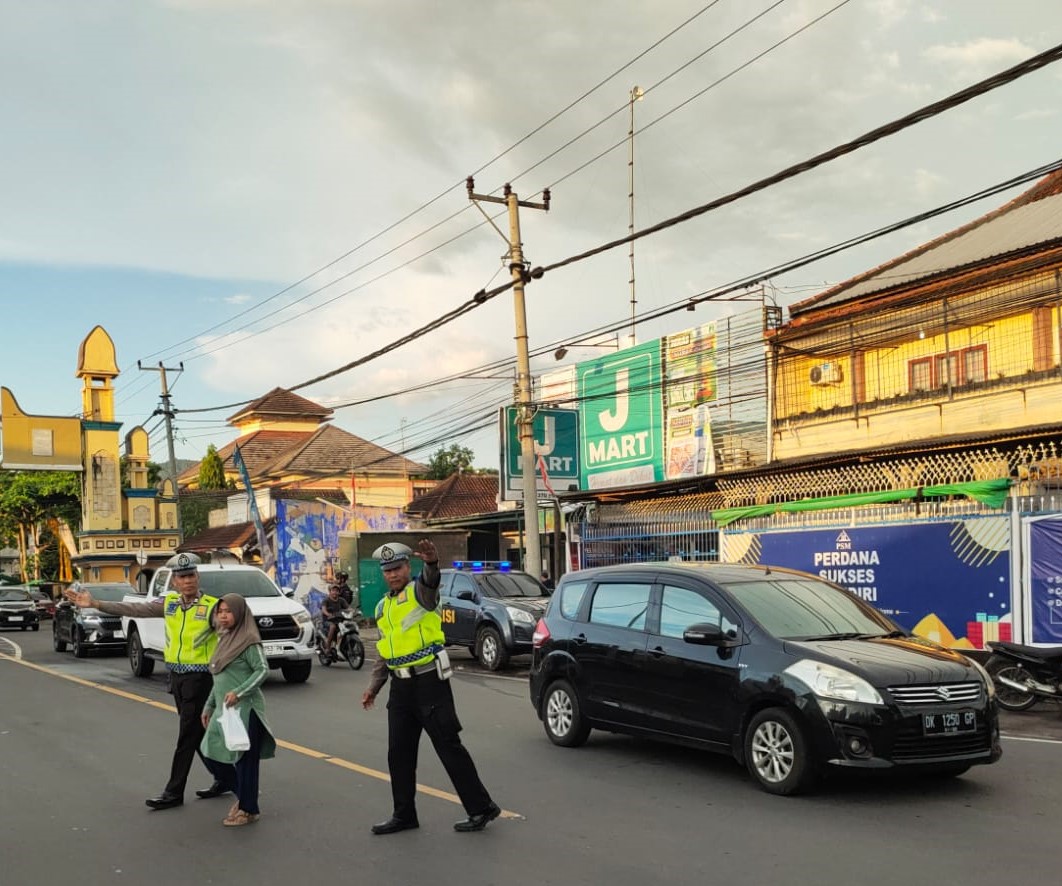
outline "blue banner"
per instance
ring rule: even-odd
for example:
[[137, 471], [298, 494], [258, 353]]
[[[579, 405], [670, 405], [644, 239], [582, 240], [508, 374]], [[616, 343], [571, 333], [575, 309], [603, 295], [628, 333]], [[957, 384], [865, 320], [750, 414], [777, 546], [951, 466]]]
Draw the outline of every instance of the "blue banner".
[[255, 526], [263, 570], [268, 571], [273, 568], [275, 561], [272, 550], [268, 543], [247, 469], [238, 445], [234, 447], [233, 462], [240, 474], [248, 499], [248, 504], [251, 517]]
[[726, 560], [788, 567], [812, 573], [842, 586], [879, 609], [903, 627], [951, 648], [983, 648], [986, 640], [1012, 640], [1012, 618], [1009, 587], [1010, 536], [1007, 518], [994, 517], [953, 522], [908, 524], [806, 531], [725, 534]]
[[1053, 518], [1035, 521], [1030, 524], [1030, 587], [1032, 638], [1033, 643], [1062, 644], [1062, 519]]

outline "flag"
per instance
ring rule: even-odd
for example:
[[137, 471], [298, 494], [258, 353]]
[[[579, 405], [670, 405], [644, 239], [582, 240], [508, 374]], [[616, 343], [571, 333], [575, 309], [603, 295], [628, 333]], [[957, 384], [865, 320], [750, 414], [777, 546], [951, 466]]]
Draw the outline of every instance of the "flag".
[[557, 495], [550, 482], [543, 456], [539, 453], [537, 456], [537, 460], [542, 479], [548, 493], [555, 499], [557, 499]]
[[268, 544], [265, 532], [248, 472], [238, 446], [234, 446], [233, 463], [239, 472], [247, 494], [250, 513], [255, 526], [263, 569], [269, 571], [274, 565], [274, 559], [272, 551]]

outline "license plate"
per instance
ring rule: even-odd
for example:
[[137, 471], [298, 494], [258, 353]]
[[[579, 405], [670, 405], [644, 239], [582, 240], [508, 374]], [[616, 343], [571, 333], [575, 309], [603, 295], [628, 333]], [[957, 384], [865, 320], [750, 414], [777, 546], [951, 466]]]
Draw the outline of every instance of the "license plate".
[[279, 655], [284, 652], [284, 648], [282, 644], [274, 643], [264, 643], [263, 646], [264, 651], [267, 656], [275, 655]]
[[8, 621], [13, 622], [11, 623], [21, 622], [24, 620], [24, 616], [9, 616]]
[[116, 639], [124, 639], [125, 637], [124, 631], [121, 629], [117, 629], [112, 632], [113, 638]]
[[975, 711], [960, 711], [956, 712], [932, 713], [923, 714], [923, 734], [928, 736], [967, 733], [976, 731], [977, 725], [977, 716]]

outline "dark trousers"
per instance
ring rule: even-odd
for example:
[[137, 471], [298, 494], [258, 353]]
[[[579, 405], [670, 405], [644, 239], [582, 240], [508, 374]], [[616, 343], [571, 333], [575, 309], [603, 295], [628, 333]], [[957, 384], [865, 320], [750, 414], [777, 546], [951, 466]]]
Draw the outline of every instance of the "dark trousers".
[[256, 713], [250, 712], [248, 732], [250, 741], [250, 748], [233, 764], [222, 762], [204, 756], [204, 762], [216, 780], [226, 789], [235, 792], [238, 802], [238, 808], [250, 814], [260, 814], [258, 801], [259, 789], [260, 754], [264, 728]]
[[487, 811], [493, 801], [479, 778], [474, 762], [459, 738], [461, 726], [456, 713], [450, 681], [440, 680], [433, 671], [406, 679], [392, 678], [388, 706], [388, 725], [389, 729], [388, 760], [394, 804], [394, 817], [407, 822], [417, 822], [415, 802], [417, 759], [421, 732], [427, 733], [467, 813], [475, 816]]
[[182, 797], [193, 760], [199, 749], [205, 731], [202, 725], [201, 715], [212, 688], [212, 675], [207, 672], [170, 673], [171, 689], [179, 718], [179, 730], [177, 744], [173, 757], [170, 778], [164, 790], [167, 794]]

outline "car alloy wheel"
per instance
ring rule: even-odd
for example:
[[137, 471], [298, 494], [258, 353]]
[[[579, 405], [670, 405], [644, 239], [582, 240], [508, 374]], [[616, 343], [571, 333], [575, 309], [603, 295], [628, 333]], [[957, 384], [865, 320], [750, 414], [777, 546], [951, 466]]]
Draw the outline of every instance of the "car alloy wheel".
[[807, 745], [799, 723], [789, 712], [780, 708], [771, 708], [760, 712], [753, 718], [746, 734], [746, 761], [748, 769], [763, 789], [771, 793], [785, 795], [797, 793], [809, 785], [814, 775], [808, 755]]
[[545, 731], [552, 742], [560, 746], [571, 747], [582, 745], [588, 737], [590, 730], [582, 715], [580, 702], [572, 687], [566, 681], [560, 680], [550, 686], [545, 697], [542, 714]]

